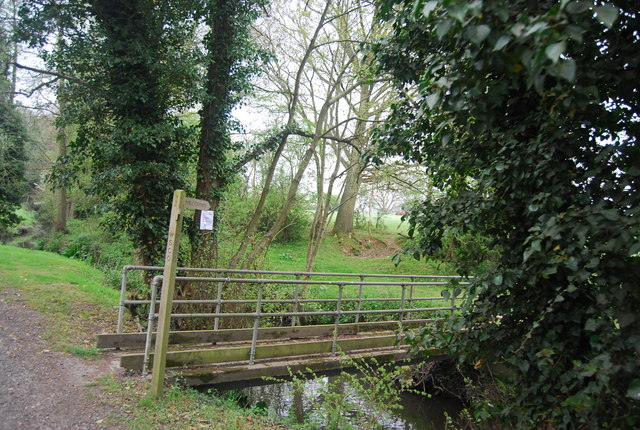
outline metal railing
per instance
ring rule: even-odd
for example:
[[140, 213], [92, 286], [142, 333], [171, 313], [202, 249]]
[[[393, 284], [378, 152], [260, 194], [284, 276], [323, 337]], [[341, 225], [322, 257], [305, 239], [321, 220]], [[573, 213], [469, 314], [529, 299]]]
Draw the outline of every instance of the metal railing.
[[[454, 279], [457, 286], [468, 283], [458, 276], [417, 275], [349, 274], [339, 273], [264, 271], [216, 269], [180, 268], [178, 272], [214, 274], [214, 277], [176, 276], [176, 283], [207, 283], [217, 286], [215, 299], [184, 300], [180, 299], [173, 300], [173, 305], [182, 305], [183, 309], [190, 305], [211, 305], [214, 312], [172, 312], [169, 318], [189, 318], [214, 319], [214, 330], [218, 330], [222, 319], [242, 319], [250, 324], [252, 329], [249, 363], [254, 364], [260, 324], [271, 318], [291, 318], [291, 326], [301, 325], [303, 318], [315, 319], [322, 317], [332, 319], [333, 333], [331, 352], [336, 355], [341, 319], [352, 317], [356, 324], [368, 316], [389, 317], [401, 324], [405, 321], [410, 321], [415, 316], [436, 315], [431, 320], [445, 319], [443, 314], [454, 315], [457, 296], [455, 287], [448, 298], [415, 296], [421, 288], [438, 286], [449, 287]], [[148, 368], [154, 329], [158, 315], [156, 309], [162, 276], [154, 276], [149, 300], [126, 300], [127, 273], [132, 270], [141, 270], [155, 272], [163, 271], [163, 267], [147, 266], [125, 266], [123, 276], [117, 331], [121, 333], [124, 307], [128, 305], [149, 305], [148, 322], [143, 369], [145, 373]], [[336, 290], [322, 298], [309, 298], [302, 294], [300, 289], [309, 287], [332, 288]], [[242, 285], [245, 291], [250, 290], [250, 298], [223, 298], [226, 288]], [[375, 297], [365, 294], [368, 289], [380, 287], [397, 290], [396, 295], [391, 297]], [[287, 309], [269, 309], [280, 304]], [[281, 297], [276, 297], [283, 289], [288, 291]], [[369, 302], [375, 309], [364, 309]], [[317, 304], [313, 310], [308, 310], [313, 302]]]
[[[231, 275], [258, 275], [277, 276], [280, 284], [294, 285], [293, 295], [291, 299], [277, 300], [293, 304], [291, 326], [300, 325], [299, 316], [295, 313], [299, 308], [300, 304], [312, 302], [335, 302], [337, 299], [308, 299], [300, 298], [300, 286], [305, 285], [335, 285], [336, 282], [314, 281], [310, 278], [350, 279], [358, 278], [359, 282], [347, 281], [341, 282], [345, 285], [354, 285], [359, 287], [357, 298], [344, 299], [344, 302], [356, 302], [355, 324], [359, 322], [362, 302], [389, 301], [399, 301], [404, 302], [405, 289], [402, 290], [403, 297], [397, 298], [363, 298], [364, 285], [404, 285], [409, 288], [407, 301], [410, 308], [414, 301], [421, 300], [443, 300], [443, 297], [414, 298], [414, 287], [422, 281], [422, 285], [434, 285], [449, 286], [452, 279], [458, 281], [458, 285], [467, 284], [462, 277], [455, 275], [405, 275], [383, 274], [363, 274], [320, 272], [303, 272], [229, 269], [190, 268], [178, 267], [177, 272], [196, 273], [209, 273], [222, 275], [213, 281], [209, 278], [193, 277], [177, 277], [175, 281], [218, 282], [216, 299], [195, 301], [191, 300], [174, 300], [173, 304], [216, 304], [216, 313], [220, 314], [222, 302], [233, 303], [222, 299], [224, 283], [229, 283]], [[123, 326], [124, 310], [127, 305], [141, 305], [150, 304], [151, 300], [130, 300], [126, 299], [128, 276], [129, 271], [142, 271], [160, 273], [165, 269], [159, 266], [144, 266], [128, 265], [123, 268], [117, 327], [117, 333], [122, 333]], [[393, 283], [365, 282], [366, 279], [399, 279], [407, 281]], [[218, 329], [220, 317], [214, 317], [214, 329]], [[245, 278], [244, 282], [257, 282], [252, 278]], [[407, 319], [411, 319], [411, 309], [407, 313]], [[287, 280], [282, 277], [292, 277], [295, 279]]]

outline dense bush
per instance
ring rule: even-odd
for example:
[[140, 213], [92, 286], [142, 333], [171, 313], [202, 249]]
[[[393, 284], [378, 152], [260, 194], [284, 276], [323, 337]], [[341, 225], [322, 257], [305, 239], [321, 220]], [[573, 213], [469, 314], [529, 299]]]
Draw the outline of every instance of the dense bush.
[[[241, 235], [249, 222], [259, 199], [259, 194], [248, 192], [246, 183], [240, 181], [233, 184], [225, 195], [221, 209], [221, 219], [224, 224], [222, 230], [223, 234], [227, 233], [232, 236]], [[311, 205], [304, 196], [298, 195], [294, 204], [288, 212], [284, 228], [276, 238], [276, 242], [286, 243], [301, 240], [306, 236], [310, 220], [309, 210]], [[272, 187], [266, 201], [264, 210], [258, 226], [258, 234], [265, 233], [273, 225], [283, 206], [288, 192], [289, 184], [285, 181], [277, 181]]]
[[[93, 217], [86, 219], [72, 219], [68, 221], [68, 234], [53, 233], [38, 240], [38, 249], [53, 252], [72, 258], [84, 261], [101, 270], [105, 275], [107, 284], [113, 288], [120, 288], [120, 283], [123, 266], [134, 264], [133, 251], [133, 244], [124, 238], [116, 237], [102, 229], [97, 218]], [[142, 285], [142, 279], [132, 275], [130, 285], [130, 290], [146, 291], [147, 288]]]
[[443, 249], [448, 234], [459, 233], [491, 238], [499, 247], [496, 269], [469, 285], [464, 324], [449, 325], [456, 335], [443, 338], [437, 331], [424, 337], [424, 347], [443, 346], [467, 363], [506, 362], [512, 367], [517, 388], [503, 404], [500, 414], [517, 428], [636, 428], [640, 426], [640, 294], [640, 242], [640, 153], [637, 146], [640, 135], [640, 56], [640, 9], [638, 1], [554, 1], [381, 0], [378, 7], [393, 27], [392, 34], [378, 47], [379, 61], [395, 76], [399, 99], [382, 133], [381, 149], [385, 155], [398, 154], [426, 164], [434, 184], [444, 194], [426, 202], [411, 213], [411, 232], [418, 234], [421, 255], [433, 255]]

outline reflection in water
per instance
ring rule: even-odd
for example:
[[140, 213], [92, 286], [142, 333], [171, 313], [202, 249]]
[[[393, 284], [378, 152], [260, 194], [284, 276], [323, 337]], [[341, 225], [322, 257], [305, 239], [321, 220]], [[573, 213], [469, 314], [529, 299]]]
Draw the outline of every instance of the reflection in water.
[[[353, 410], [348, 412], [350, 416], [356, 416], [356, 409], [370, 410], [370, 406], [363, 395], [359, 393], [349, 384], [349, 380], [340, 379], [340, 376], [329, 376], [305, 381], [302, 390], [296, 389], [296, 384], [287, 382], [243, 388], [239, 391], [247, 398], [249, 405], [254, 405], [260, 403], [266, 403], [273, 414], [282, 417], [292, 417], [299, 423], [310, 420], [318, 422], [318, 408], [327, 393], [341, 393], [346, 395]], [[377, 415], [377, 421], [380, 428], [389, 429], [424, 430], [438, 430], [446, 428], [445, 413], [456, 418], [462, 407], [461, 403], [452, 399], [432, 397], [409, 393], [401, 393], [400, 398], [401, 409], [397, 409], [382, 411], [371, 411], [371, 415]], [[362, 426], [358, 427], [357, 423], [351, 422], [357, 428], [369, 428]]]

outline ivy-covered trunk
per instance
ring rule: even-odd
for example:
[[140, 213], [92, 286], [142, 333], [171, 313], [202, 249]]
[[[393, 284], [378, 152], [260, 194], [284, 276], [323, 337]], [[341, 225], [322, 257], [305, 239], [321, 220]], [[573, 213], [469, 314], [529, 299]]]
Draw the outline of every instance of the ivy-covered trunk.
[[[250, 89], [248, 78], [254, 71], [253, 67], [256, 51], [250, 46], [248, 27], [257, 14], [258, 3], [239, 0], [212, 0], [206, 3], [206, 20], [210, 29], [205, 39], [207, 73], [202, 103], [197, 171], [196, 198], [209, 201], [215, 214], [213, 230], [208, 231], [198, 230], [200, 219], [200, 211], [195, 212], [195, 228], [191, 236], [191, 267], [216, 268], [219, 264], [218, 234], [219, 228], [219, 208], [225, 187], [243, 165], [230, 159], [230, 153], [236, 148], [231, 140], [230, 133], [230, 113], [242, 94]], [[184, 288], [181, 293], [191, 299], [210, 298], [213, 292], [205, 283], [192, 283]], [[209, 320], [188, 323], [194, 327], [208, 327]], [[231, 291], [226, 291], [225, 298], [236, 295]], [[200, 311], [212, 311], [203, 306]], [[199, 311], [191, 307], [189, 311]]]
[[[195, 267], [216, 267], [218, 258], [218, 244], [217, 239], [218, 219], [217, 212], [224, 187], [230, 174], [227, 170], [227, 156], [231, 143], [227, 124], [231, 107], [231, 69], [236, 61], [234, 49], [237, 29], [234, 23], [239, 12], [240, 2], [236, 0], [209, 1], [207, 21], [211, 29], [205, 40], [208, 49], [206, 83], [200, 125], [199, 152], [197, 172], [196, 198], [209, 201], [216, 214], [213, 231], [195, 230], [192, 240], [192, 249], [191, 264]], [[195, 219], [197, 227], [199, 224], [200, 212], [196, 210]]]

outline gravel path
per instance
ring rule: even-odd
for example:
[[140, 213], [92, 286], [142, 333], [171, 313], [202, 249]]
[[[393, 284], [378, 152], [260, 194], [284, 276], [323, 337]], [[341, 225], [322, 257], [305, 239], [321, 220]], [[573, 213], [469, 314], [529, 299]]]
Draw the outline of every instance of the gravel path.
[[101, 393], [97, 387], [88, 386], [97, 376], [109, 373], [118, 365], [107, 359], [98, 362], [82, 360], [70, 354], [50, 350], [41, 336], [46, 319], [43, 315], [26, 307], [20, 300], [20, 292], [3, 289], [0, 293], [0, 430], [39, 429], [100, 429], [115, 428], [106, 424], [108, 416], [117, 416], [119, 412], [110, 408], [100, 399]]

